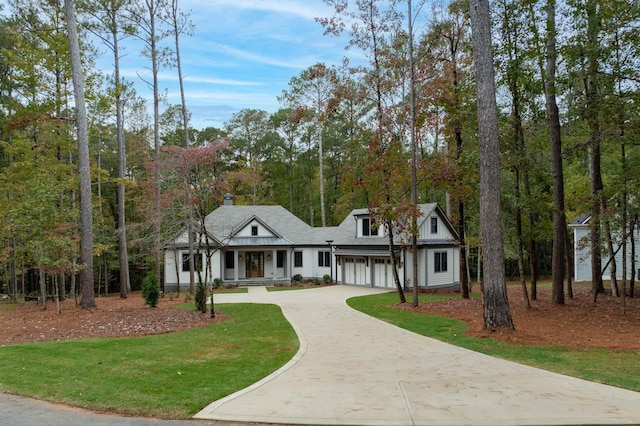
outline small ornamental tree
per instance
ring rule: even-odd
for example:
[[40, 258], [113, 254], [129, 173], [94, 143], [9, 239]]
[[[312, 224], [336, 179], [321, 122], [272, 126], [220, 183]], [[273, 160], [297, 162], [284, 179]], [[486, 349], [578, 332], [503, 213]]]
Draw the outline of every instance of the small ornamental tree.
[[151, 307], [156, 307], [159, 299], [160, 293], [158, 281], [153, 271], [145, 276], [142, 285], [142, 295], [146, 303]]

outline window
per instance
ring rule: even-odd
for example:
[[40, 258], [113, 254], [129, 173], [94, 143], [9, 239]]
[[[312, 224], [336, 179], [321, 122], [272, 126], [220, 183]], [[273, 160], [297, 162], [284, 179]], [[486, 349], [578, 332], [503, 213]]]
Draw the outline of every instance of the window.
[[257, 236], [258, 234], [258, 226], [255, 225], [251, 227], [251, 235], [253, 236]]
[[235, 267], [235, 252], [233, 251], [226, 251], [225, 256], [225, 267], [228, 269], [234, 269]]
[[363, 219], [362, 220], [362, 235], [365, 236], [376, 236], [378, 235], [378, 231], [377, 227], [372, 227], [371, 221], [370, 218], [365, 218]]
[[283, 268], [284, 266], [284, 259], [285, 251], [280, 251], [277, 251], [277, 268]]
[[331, 265], [331, 252], [329, 251], [319, 251], [318, 254], [318, 266], [321, 267], [330, 267]]
[[434, 255], [434, 272], [445, 272], [448, 270], [447, 257], [447, 252], [435, 252]]
[[303, 253], [300, 251], [295, 251], [294, 254], [294, 267], [302, 267], [303, 265]]
[[432, 234], [436, 234], [438, 231], [438, 222], [437, 217], [431, 217], [431, 232]]
[[[202, 271], [202, 267], [203, 263], [202, 259], [202, 253], [194, 253], [194, 262], [195, 270], [198, 271]], [[182, 271], [184, 272], [188, 272], [190, 271], [189, 264], [189, 257], [188, 253], [183, 253], [182, 256]]]

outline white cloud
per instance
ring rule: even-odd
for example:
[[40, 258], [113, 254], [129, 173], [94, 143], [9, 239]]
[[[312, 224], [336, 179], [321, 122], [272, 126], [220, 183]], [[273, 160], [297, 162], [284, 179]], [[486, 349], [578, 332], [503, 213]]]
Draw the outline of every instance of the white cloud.
[[318, 17], [327, 15], [331, 10], [320, 1], [310, 2], [311, 1], [251, 0], [185, 0], [181, 6], [185, 9], [190, 9], [199, 14], [205, 11], [219, 11], [224, 8], [231, 9], [237, 9], [253, 11], [265, 11], [281, 13], [292, 15], [312, 20]]

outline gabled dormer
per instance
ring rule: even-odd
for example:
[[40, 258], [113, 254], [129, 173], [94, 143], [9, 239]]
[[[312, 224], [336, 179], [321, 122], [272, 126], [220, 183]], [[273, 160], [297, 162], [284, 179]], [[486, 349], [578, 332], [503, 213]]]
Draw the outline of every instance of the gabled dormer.
[[354, 214], [356, 226], [356, 238], [380, 238], [385, 236], [384, 227], [378, 224], [377, 224], [375, 220], [371, 218], [367, 210], [367, 213]]
[[418, 238], [421, 240], [443, 241], [448, 240], [456, 240], [458, 237], [457, 233], [453, 226], [444, 213], [437, 204], [421, 204], [420, 208], [422, 216], [418, 221], [418, 230], [419, 234]]
[[260, 220], [255, 217], [241, 225], [241, 226], [238, 230], [233, 236], [236, 237], [279, 237], [279, 235], [272, 230]]

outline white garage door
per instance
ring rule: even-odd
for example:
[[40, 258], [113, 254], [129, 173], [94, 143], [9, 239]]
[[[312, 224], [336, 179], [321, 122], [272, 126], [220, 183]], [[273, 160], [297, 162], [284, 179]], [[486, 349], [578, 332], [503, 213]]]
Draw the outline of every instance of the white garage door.
[[373, 261], [374, 266], [373, 277], [375, 287], [392, 288], [394, 287], [391, 260], [388, 258], [374, 258]]
[[345, 264], [344, 273], [344, 282], [347, 284], [366, 285], [366, 266], [365, 259], [361, 257], [344, 257]]

